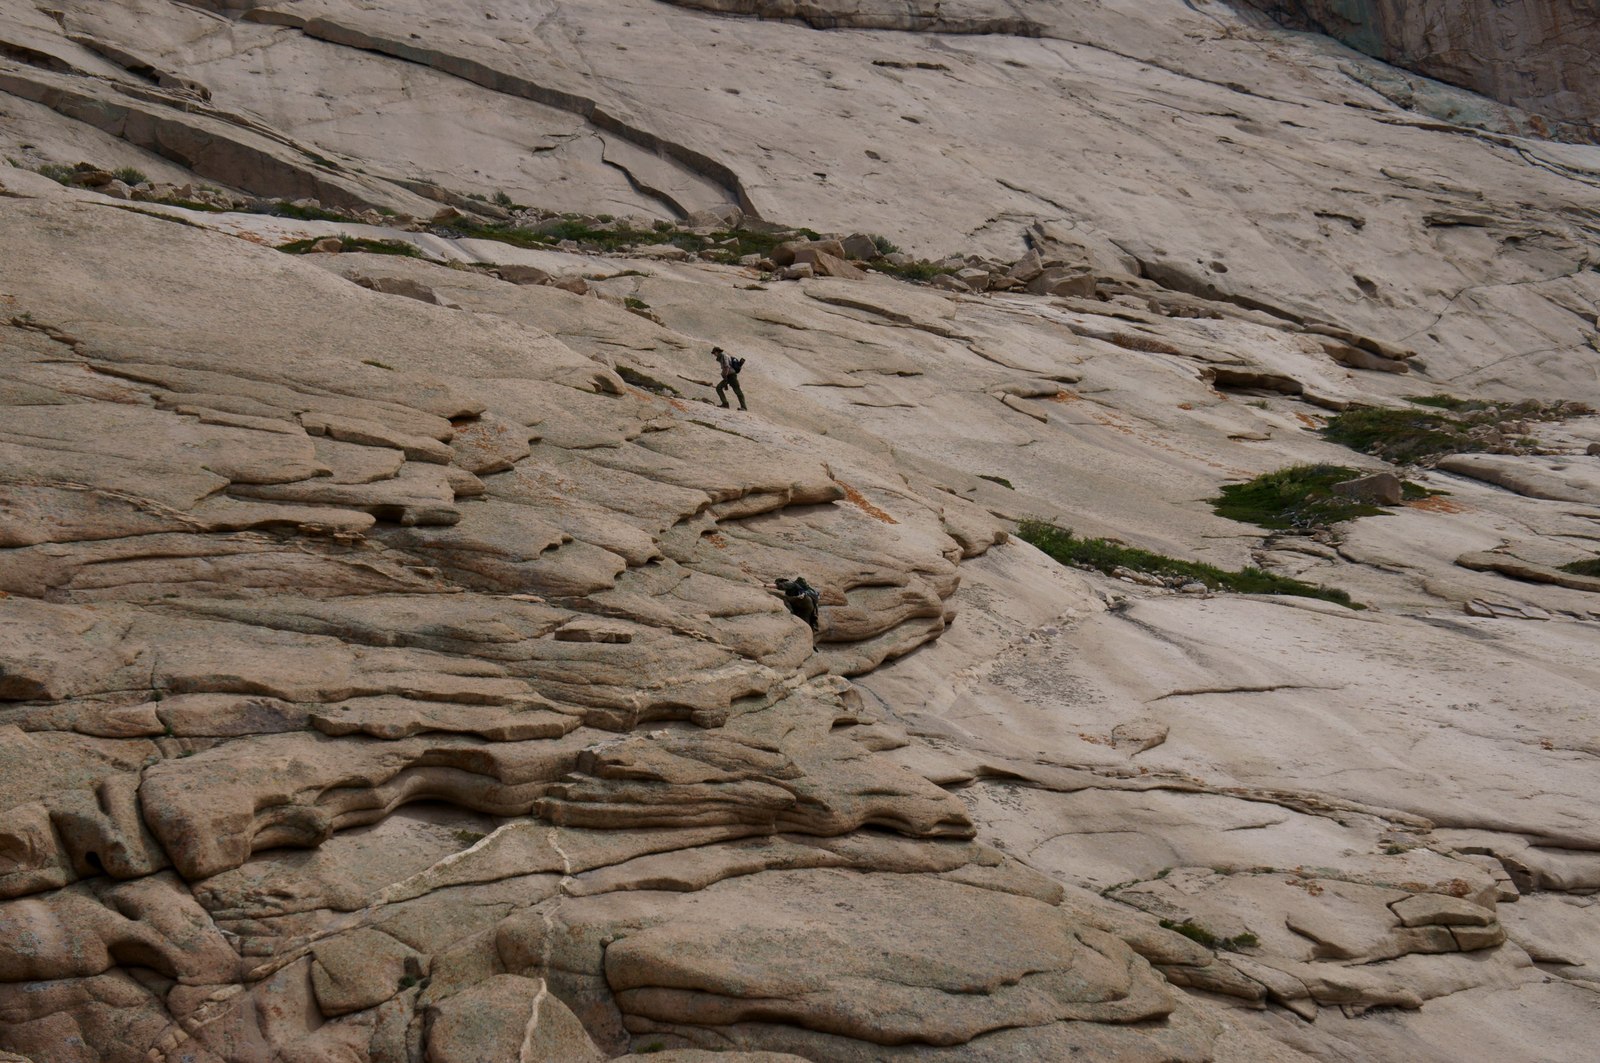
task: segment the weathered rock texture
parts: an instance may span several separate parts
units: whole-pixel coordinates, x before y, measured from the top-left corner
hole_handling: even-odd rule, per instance
[[[1242,0],[1286,25],[1325,33],[1363,53],[1456,86],[1461,86],[1530,112],[1549,134],[1591,143],[1600,138],[1600,63],[1595,50],[1600,37],[1600,7],[1591,0],[1548,0],[1505,3],[1494,0],[1426,0],[1420,3],[1397,0]]]
[[[1593,150],[1442,127],[1353,82],[1326,43],[1260,26],[1217,5],[853,4],[173,3],[69,3],[0,7],[0,488],[0,1050],[40,1062],[592,1060],[645,1054],[667,1060],[1587,1060],[1596,1040],[1600,606],[1591,577],[1562,568],[1596,552],[1595,417],[1526,426],[1535,446],[1397,471],[1318,433],[1331,411],[1437,394],[1593,399],[1600,163]],[[1251,564],[1347,589],[1366,606],[1192,591],[1064,568],[1005,533],[1031,515],[1229,569]],[[1299,462],[1336,462],[1442,491],[1315,535],[1268,534],[1212,512],[1220,485]],[[742,266],[658,244],[640,254],[494,240],[507,200],[767,243]],[[875,232],[941,263],[942,288],[882,276]],[[713,343],[745,357],[749,413],[716,406]],[[819,631],[788,614],[771,580],[800,573],[821,591]],[[777,221],[830,234],[781,248]]]

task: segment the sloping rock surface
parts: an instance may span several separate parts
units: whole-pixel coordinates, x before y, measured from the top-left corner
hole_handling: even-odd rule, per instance
[[[562,1060],[1331,1060],[1590,1059],[1595,1039],[1597,652],[1596,543],[1596,417],[1526,424],[1516,450],[1397,469],[1320,434],[1336,412],[1436,396],[1593,401],[1600,162],[1591,149],[1440,122],[1398,101],[1399,73],[1214,4],[818,3],[92,2],[65,2],[0,10],[0,1053],[60,1061]],[[1411,482],[1384,513],[1306,534],[1266,532],[1213,512],[1222,485],[1305,462]],[[1009,535],[1028,517],[1232,571],[1247,566],[1345,589],[1363,608],[1065,567]],[[744,356],[749,413],[718,406],[713,344]],[[802,574],[820,593],[817,631],[785,609],[772,580]]]

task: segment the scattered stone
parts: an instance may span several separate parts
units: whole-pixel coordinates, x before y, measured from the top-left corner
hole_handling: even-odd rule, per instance
[[[410,278],[387,276],[376,277],[357,275],[351,279],[360,286],[381,293],[402,296],[433,305],[443,305],[443,302],[432,289]]]
[[[1081,297],[1094,296],[1096,289],[1096,282],[1093,274],[1082,270],[1068,267],[1054,266],[1045,269],[1025,285],[1027,290],[1034,293],[1062,297],[1076,296]]]
[[[1338,483],[1333,485],[1332,491],[1340,496],[1383,506],[1397,506],[1403,501],[1403,485],[1398,476],[1388,471]]]
[[[1044,271],[1044,266],[1038,251],[1031,249],[1008,270],[1008,276],[1015,281],[1025,284],[1038,278]]]
[[[552,279],[551,274],[544,270],[530,265],[520,265],[514,264],[497,266],[497,272],[501,279],[517,285],[542,285],[549,284]]]
[[[330,236],[318,239],[313,242],[308,250],[312,253],[341,253],[343,249],[343,242],[337,237]]]
[[[845,237],[840,241],[844,256],[850,259],[861,261],[871,261],[881,257],[876,244],[871,237],[860,233],[856,233]]]
[[[1124,566],[1118,566],[1113,569],[1112,575],[1117,578],[1143,586],[1156,587],[1166,587],[1165,583],[1160,577],[1128,568]]]
[[[865,279],[865,272],[841,257],[822,249],[820,245],[812,245],[796,250],[794,258],[794,267],[810,265],[814,276],[829,277],[852,280]]]

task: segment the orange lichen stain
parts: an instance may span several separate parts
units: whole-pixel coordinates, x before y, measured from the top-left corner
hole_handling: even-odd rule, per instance
[[[1309,415],[1296,411],[1295,415],[1302,423],[1306,427],[1312,429],[1319,429],[1323,426],[1317,419]]]
[[[1421,510],[1446,514],[1457,514],[1467,511],[1468,507],[1461,503],[1439,496],[1433,496],[1405,503],[1408,508],[1415,508]]]
[[[702,534],[702,539],[717,549],[725,549],[727,546],[727,540],[720,531],[709,531]]]
[[[681,399],[668,399],[667,401],[672,408],[680,412],[687,412],[689,409],[689,405]]]
[[[1081,732],[1077,734],[1081,741],[1088,743],[1109,746],[1114,745],[1110,739],[1103,737]]]
[[[1054,395],[1049,397],[1048,401],[1060,403],[1066,403],[1082,401],[1082,396],[1067,389],[1061,389]]]
[[[1189,411],[1194,409],[1193,404],[1185,402],[1178,404],[1177,408],[1181,410]]]
[[[886,524],[898,524],[899,522],[886,512],[870,503],[862,494],[851,486],[841,481],[837,481],[845,493],[846,499],[855,505],[868,515]]]

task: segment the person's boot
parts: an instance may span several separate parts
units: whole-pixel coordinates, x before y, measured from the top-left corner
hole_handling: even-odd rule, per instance
[[[744,412],[748,412],[748,407],[741,402],[740,410]]]

